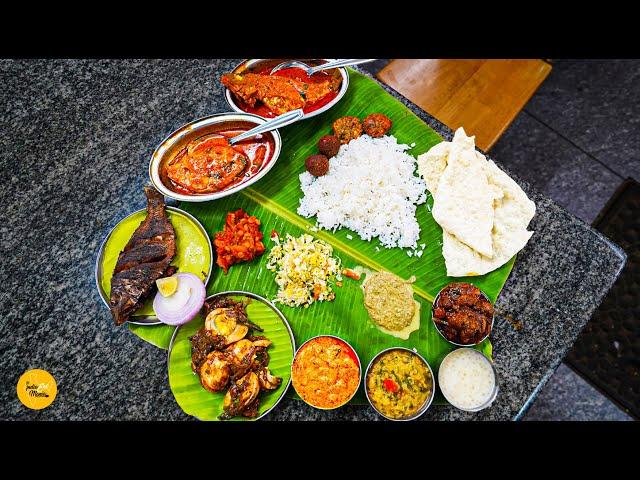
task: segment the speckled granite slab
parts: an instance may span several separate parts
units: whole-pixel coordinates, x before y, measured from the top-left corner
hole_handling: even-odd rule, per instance
[[[166,352],[145,343],[124,328],[116,328],[95,289],[93,274],[96,252],[105,234],[121,217],[145,205],[140,187],[148,182],[148,160],[155,146],[172,130],[197,117],[229,110],[222,97],[218,76],[238,62],[234,60],[132,60],[116,61],[40,60],[0,61],[2,83],[0,119],[0,167],[4,181],[0,193],[2,220],[0,249],[4,284],[0,291],[0,419],[85,420],[187,419],[174,400],[169,388],[166,370]],[[624,264],[624,252],[589,227],[519,181],[538,207],[530,228],[537,231],[521,255],[497,303],[499,314],[492,337],[495,361],[501,380],[501,392],[492,407],[478,414],[466,414],[449,407],[433,406],[422,420],[505,420],[518,418],[564,356],[612,284]],[[18,402],[14,388],[21,373],[33,367],[50,370],[58,382],[58,395],[51,407],[39,412],[27,410]],[[295,400],[284,399],[268,420],[350,419],[379,420],[369,407],[348,407],[332,412],[318,412]],[[393,93],[446,139],[453,133],[423,111]]]

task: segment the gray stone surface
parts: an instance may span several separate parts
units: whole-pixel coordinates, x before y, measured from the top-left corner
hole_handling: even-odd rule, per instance
[[[524,109],[573,142],[580,148],[623,177],[631,176],[640,179],[640,117],[639,113],[640,93],[640,63],[636,60],[562,60],[554,61],[550,75]]]
[[[541,391],[529,409],[522,417],[523,421],[568,420],[573,421],[629,421],[633,419],[614,404],[565,364],[563,362]]]
[[[0,289],[0,383],[0,419],[186,419],[169,390],[166,372],[166,353],[141,341],[124,328],[115,328],[93,285],[93,269],[99,242],[118,219],[144,205],[140,189],[147,181],[148,158],[157,144],[173,129],[195,117],[226,110],[216,77],[236,63],[232,60],[164,61],[24,61],[1,61],[0,66],[4,83],[0,97],[5,108],[0,112],[0,168],[6,180],[0,194],[3,218],[1,252],[5,288]],[[500,311],[493,336],[495,361],[501,378],[501,393],[492,407],[476,415],[467,414],[435,405],[423,418],[427,420],[465,419],[504,420],[518,417],[529,398],[552,373],[613,282],[624,261],[624,255],[602,236],[521,181],[539,209],[531,227],[537,232],[523,251],[496,305]],[[59,396],[51,407],[36,413],[21,406],[14,393],[19,375],[28,368],[45,368],[58,379]],[[285,400],[268,419],[376,419],[367,407],[350,407],[329,413],[313,411],[296,401]],[[451,132],[416,107],[409,105],[420,117],[449,139]],[[517,332],[505,319],[508,313],[524,326]]]

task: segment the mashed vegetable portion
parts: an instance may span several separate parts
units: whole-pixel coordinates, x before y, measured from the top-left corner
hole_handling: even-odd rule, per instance
[[[411,333],[419,328],[420,322],[420,304],[414,300],[411,284],[416,279],[412,277],[408,282],[389,272],[368,272],[365,280],[362,285],[365,306],[371,319],[382,332],[403,339],[408,339]]]

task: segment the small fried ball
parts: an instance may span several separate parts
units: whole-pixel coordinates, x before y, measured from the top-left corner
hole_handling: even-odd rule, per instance
[[[367,116],[363,121],[363,125],[365,133],[370,136],[376,138],[384,136],[391,127],[393,122],[385,115],[380,113],[372,113]]]
[[[317,177],[325,175],[329,169],[329,162],[328,158],[324,155],[320,154],[316,154],[308,157],[305,162],[305,166],[308,172],[313,175]]]
[[[333,123],[333,129],[341,144],[346,144],[362,135],[363,127],[359,118],[352,116],[346,116],[338,119]]]
[[[338,152],[340,147],[340,140],[334,135],[325,135],[319,139],[318,144],[318,148],[321,154],[325,155],[327,158],[331,158],[335,156]]]

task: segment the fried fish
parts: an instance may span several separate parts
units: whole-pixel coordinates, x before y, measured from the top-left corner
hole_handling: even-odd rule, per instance
[[[111,281],[110,309],[117,326],[125,323],[134,312],[141,307],[144,301],[151,293],[155,287],[156,280],[169,274],[170,264],[176,254],[176,240],[174,228],[166,215],[164,197],[152,187],[145,187],[145,194],[147,198],[147,215],[145,219],[135,231],[118,258]]]

